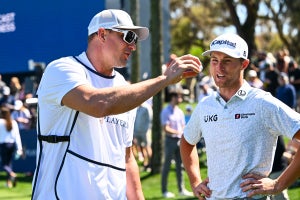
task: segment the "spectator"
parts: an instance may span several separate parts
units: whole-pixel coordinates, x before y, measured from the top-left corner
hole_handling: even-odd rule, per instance
[[[215,81],[214,81],[212,76],[210,74],[208,75],[204,75],[200,80],[199,85],[202,85],[207,84],[209,87],[210,88],[215,91],[215,90],[219,89],[218,88],[215,83]]]
[[[161,122],[165,134],[164,151],[164,161],[162,171],[161,183],[162,189],[162,193],[165,198],[171,198],[176,197],[174,193],[168,191],[168,175],[170,170],[171,164],[172,159],[175,159],[176,167],[177,186],[180,195],[185,196],[192,196],[192,193],[185,189],[183,176],[182,163],[180,155],[179,142],[182,135],[185,124],[185,119],[183,111],[177,106],[182,102],[182,98],[181,94],[175,93],[170,93],[170,102],[161,112]]]
[[[279,71],[280,72],[288,73],[288,64],[290,63],[291,59],[289,53],[290,52],[286,49],[281,49],[283,50],[279,50],[277,54],[276,61],[277,59],[277,68]]]
[[[262,89],[263,87],[263,83],[257,76],[257,74],[255,70],[249,70],[247,73],[247,78],[246,80],[248,81],[249,85],[253,87]]]
[[[283,72],[281,72],[279,76],[278,81],[280,86],[278,87],[276,97],[284,103],[293,109],[295,109],[297,104],[296,97],[296,91],[294,86],[289,83],[289,78],[287,74]],[[273,166],[272,171],[269,177],[273,179],[277,179],[280,175],[284,170],[288,164],[288,160],[284,158],[284,152],[286,152],[285,145],[282,136],[279,136],[277,143],[277,147],[275,153],[274,163]],[[287,189],[284,189],[281,193],[272,196],[272,199],[277,200],[289,200]]]
[[[7,179],[6,183],[8,188],[11,188],[16,186],[16,179],[17,175],[16,174],[13,170],[12,161],[14,157],[14,155],[21,156],[22,154],[22,145],[19,131],[17,123],[11,117],[10,110],[6,107],[1,107],[0,114],[0,147],[2,166],[4,170],[7,174]]]
[[[20,88],[18,100],[22,100],[20,101],[25,102],[26,98],[26,95],[28,95],[28,93],[26,93],[26,85],[24,81],[21,85],[21,90]]]
[[[263,88],[264,90],[269,92],[274,96],[276,96],[276,91],[279,85],[278,79],[279,75],[279,72],[275,66],[271,64],[266,66],[266,72],[264,84]]]
[[[4,106],[8,108],[12,111],[14,108],[14,100],[10,94],[10,88],[8,86],[4,86],[3,91],[3,96],[0,101],[0,106]]]
[[[279,136],[277,142],[276,148],[272,170],[269,176],[271,179],[275,179],[279,177],[280,175],[285,169],[288,165],[289,164],[287,159],[284,156],[284,152],[286,152],[285,144],[284,141],[283,136]],[[280,193],[275,195],[272,195],[272,200],[289,200],[288,191],[289,190],[285,189]]]
[[[198,97],[198,102],[202,100],[204,97],[208,96],[213,93],[214,90],[212,89],[208,83],[202,81],[199,83],[200,93]]]
[[[291,84],[295,87],[297,99],[297,104],[296,111],[300,112],[300,69],[297,62],[294,60],[293,60],[289,63],[288,72],[289,80]]]
[[[267,54],[265,51],[259,51],[261,52],[257,52],[257,59],[254,63],[250,65],[252,69],[258,72],[258,78],[263,82],[265,81],[266,71],[267,66],[271,64],[271,61],[268,59]]]
[[[189,103],[194,103],[196,101],[195,96],[195,88],[197,84],[197,77],[188,77],[190,78],[186,78],[185,81],[186,86],[189,92],[188,99]]]
[[[2,99],[3,95],[3,90],[6,85],[6,83],[2,80],[2,76],[0,73],[0,99]]]
[[[295,89],[293,85],[289,84],[289,78],[287,74],[283,72],[281,72],[279,76],[278,81],[280,85],[277,90],[277,94],[276,97],[291,108],[295,110],[296,104],[296,93]],[[286,151],[285,144],[282,136],[278,136],[277,144],[275,154],[274,161],[271,173],[269,176],[272,180],[278,178],[288,165],[289,164],[288,159],[284,156]],[[285,189],[283,191],[278,194],[274,195],[272,195],[272,200],[289,200],[288,191],[289,190]]]
[[[9,88],[10,86],[10,95],[13,100],[11,101],[15,102],[13,101],[20,99],[20,92],[22,88],[22,86],[21,85],[18,77],[12,77],[10,81]]]
[[[16,100],[15,103],[14,109],[11,114],[13,119],[16,121],[17,121],[20,131],[25,130],[29,130],[31,127],[31,117],[32,117],[30,112],[28,108],[24,106],[23,102],[20,100]]]
[[[171,100],[169,99],[170,95],[169,94],[171,93],[178,92],[182,93],[183,89],[181,82],[176,82],[178,83],[172,84],[170,85],[165,88],[165,102],[169,102]],[[175,54],[170,54],[169,61],[165,64],[163,64],[162,69],[163,73],[172,63],[173,62],[174,62],[177,57],[177,55]]]
[[[296,91],[294,86],[289,83],[289,79],[287,74],[283,72],[281,72],[279,77],[278,80],[278,81],[280,85],[277,90],[276,95],[277,98],[290,107],[290,108],[295,109],[297,104],[296,99]]]
[[[290,140],[287,145],[286,150],[284,153],[284,156],[287,160],[289,165],[295,158],[295,154],[296,156],[297,151],[300,147],[300,140],[294,139],[292,140]]]
[[[185,123],[187,124],[191,116],[192,112],[192,110],[193,110],[191,105],[186,105],[185,110]]]
[[[133,143],[136,150],[136,154],[135,156],[139,158],[140,154],[142,157],[142,159],[140,159],[143,163],[144,170],[146,170],[150,169],[150,165],[151,155],[152,152],[149,145],[147,134],[149,133],[149,129],[151,129],[152,119],[152,108],[145,102],[137,108],[137,112],[134,125],[134,128]]]

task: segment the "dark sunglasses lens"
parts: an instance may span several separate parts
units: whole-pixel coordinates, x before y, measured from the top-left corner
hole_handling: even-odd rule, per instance
[[[131,31],[128,31],[125,37],[125,41],[130,44],[134,41],[136,44],[137,38],[137,37],[135,33]]]

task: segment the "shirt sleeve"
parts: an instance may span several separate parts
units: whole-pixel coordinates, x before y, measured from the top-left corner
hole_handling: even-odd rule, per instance
[[[276,136],[283,135],[292,138],[295,134],[300,128],[300,114],[292,109],[288,106],[276,98],[268,94],[263,97],[265,99],[262,102],[261,108],[262,116],[266,116],[261,119],[270,131],[270,132]]]
[[[200,124],[200,120],[199,122],[200,116],[200,108],[199,104],[198,104],[191,116],[190,120],[189,120],[184,129],[184,133],[183,134],[185,139],[188,143],[192,145],[196,145],[200,140],[202,135]]]
[[[42,79],[37,93],[39,97],[42,96],[47,96],[47,99],[51,101],[52,100],[57,104],[61,105],[61,101],[64,95],[71,90],[79,85],[88,84],[85,71],[82,66],[71,58],[67,57],[68,58],[62,58],[58,60],[51,62],[47,67],[45,71]]]

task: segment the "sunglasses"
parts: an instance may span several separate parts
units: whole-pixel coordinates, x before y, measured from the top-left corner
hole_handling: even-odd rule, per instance
[[[108,29],[116,32],[124,33],[123,34],[123,40],[128,44],[132,44],[134,42],[136,44],[138,40],[138,37],[136,33],[132,31],[128,30],[114,29]]]

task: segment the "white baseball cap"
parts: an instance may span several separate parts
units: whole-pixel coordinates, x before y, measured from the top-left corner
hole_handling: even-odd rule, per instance
[[[88,27],[88,35],[90,35],[98,31],[98,29],[102,27],[106,29],[113,29],[111,28],[126,30],[130,30],[136,33],[138,37],[138,40],[144,40],[148,37],[149,33],[149,29],[147,27],[137,26],[133,25],[132,19],[131,18],[128,13],[122,10],[112,9],[107,9],[109,10],[104,10],[95,15],[91,20]]]
[[[14,109],[16,110],[20,110],[23,106],[23,102],[20,100],[16,100],[14,103]]]
[[[8,86],[4,86],[3,89],[3,95],[10,95],[10,88]]]
[[[247,74],[249,77],[257,77],[257,72],[254,70],[249,70]]]
[[[210,45],[210,50],[206,51],[201,55],[206,56],[210,56],[212,52],[216,51],[224,53],[234,58],[240,58],[247,59],[248,55],[248,46],[244,39],[242,39],[239,35],[231,33],[226,33],[219,36],[212,41]]]

